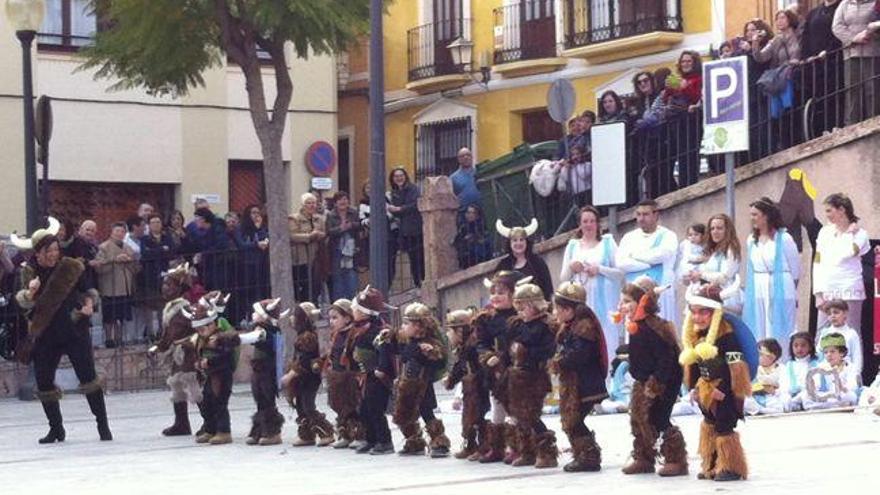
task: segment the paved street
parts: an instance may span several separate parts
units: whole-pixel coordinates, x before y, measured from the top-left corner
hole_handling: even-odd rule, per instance
[[[209,488],[218,493],[250,493],[258,488],[269,493],[324,494],[379,493],[432,494],[460,490],[464,493],[494,494],[545,493],[649,493],[666,489],[680,494],[701,493],[713,490],[736,493],[868,493],[876,482],[871,476],[880,446],[880,417],[866,414],[836,413],[752,419],[740,427],[750,462],[751,480],[743,483],[725,485],[695,480],[698,462],[696,451],[699,416],[676,418],[690,444],[691,477],[665,480],[653,475],[626,477],[619,472],[630,448],[628,415],[589,417],[603,450],[604,470],[596,474],[567,474],[558,469],[513,468],[499,464],[481,465],[453,459],[401,458],[396,455],[373,457],[325,448],[288,446],[295,433],[295,425],[289,417],[284,433],[286,446],[254,447],[243,444],[253,406],[247,389],[238,387],[231,403],[234,444],[223,446],[197,446],[190,437],[163,438],[158,433],[172,418],[167,392],[119,393],[107,398],[115,440],[111,443],[100,443],[84,398],[71,393],[62,401],[68,440],[62,444],[39,446],[35,440],[48,430],[39,403],[0,400],[0,471],[3,475],[3,493],[76,493],[130,495],[145,493],[203,493]],[[457,448],[460,419],[456,414],[441,415]],[[559,432],[559,418],[553,415],[547,423]],[[395,442],[401,446],[399,431],[394,431]],[[560,436],[560,447],[567,447],[565,436]],[[560,464],[568,461],[568,454],[561,455]],[[198,425],[198,417],[193,411],[190,418]]]

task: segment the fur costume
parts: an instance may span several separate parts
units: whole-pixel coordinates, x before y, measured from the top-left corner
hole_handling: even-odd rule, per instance
[[[419,411],[419,406],[425,395],[428,385],[424,380],[401,378],[397,384],[392,420],[400,429],[405,439],[404,452],[411,453],[420,450],[422,453],[427,445],[422,437],[422,428],[418,425]]]
[[[713,312],[709,328],[696,330],[692,315],[688,315],[683,334],[684,349],[679,359],[685,370],[686,383],[689,389],[696,389],[699,405],[704,417],[704,424],[712,428],[701,428],[700,451],[702,458],[701,476],[723,481],[747,478],[748,472],[746,459],[737,434],[734,429],[739,419],[743,418],[743,401],[752,391],[749,369],[731,324],[723,318],[723,310],[720,302],[701,296],[687,300],[691,306],[710,308]],[[716,391],[721,393],[723,398],[718,401],[715,396]],[[716,450],[712,456],[712,443]]]
[[[85,395],[90,409],[96,419],[100,440],[112,440],[101,383],[96,373],[90,336],[88,330],[88,316],[81,312],[86,297],[95,298],[82,283],[83,264],[74,258],[61,258],[53,268],[41,267],[35,257],[22,269],[21,280],[23,289],[16,295],[19,306],[26,311],[28,322],[28,333],[26,338],[20,340],[16,350],[16,359],[25,364],[32,362],[39,397],[50,427],[49,433],[38,441],[42,444],[64,441],[66,437],[59,401],[61,394],[54,382],[58,365],[63,355],[67,356],[81,384],[81,390]],[[36,244],[36,253],[58,241],[50,234]],[[42,284],[32,300],[28,295],[28,287],[33,278],[39,278]]]
[[[360,422],[358,411],[360,404],[360,394],[357,369],[352,356],[354,330],[350,326],[343,332],[335,332],[331,335],[330,344],[330,352],[325,358],[325,366],[327,370],[325,374],[328,394],[328,403],[330,407],[336,414],[336,435],[343,445],[349,444],[353,441],[363,440],[364,430]],[[348,312],[344,306],[343,311]]]
[[[645,386],[643,382],[636,381],[633,386],[630,408],[630,424],[633,437],[633,446],[632,457],[634,461],[646,467],[651,466],[650,471],[640,471],[644,472],[652,472],[657,453],[655,448],[655,444],[659,434],[650,419],[650,411],[654,401],[645,393]]]
[[[294,310],[294,317],[297,334],[294,344],[295,356],[288,366],[288,373],[293,375],[285,391],[288,400],[297,412],[298,435],[299,439],[298,445],[309,445],[314,443],[316,437],[321,438],[323,444],[333,440],[333,427],[326,418],[324,414],[319,412],[315,405],[315,398],[321,384],[321,372],[323,365],[320,355],[318,336],[310,315],[299,305]]]
[[[535,435],[536,468],[542,468],[555,467],[559,464],[557,460],[559,452],[556,444],[555,433],[551,429]]]
[[[489,397],[484,370],[480,363],[477,347],[477,340],[470,324],[470,316],[469,312],[463,315],[465,321],[459,322],[465,324],[457,326],[462,329],[461,341],[452,352],[455,360],[445,381],[445,387],[451,391],[457,384],[461,382],[462,394],[462,428],[463,446],[462,451],[456,454],[456,458],[468,458],[476,452],[484,453],[489,450],[486,427],[484,417],[490,409]]]

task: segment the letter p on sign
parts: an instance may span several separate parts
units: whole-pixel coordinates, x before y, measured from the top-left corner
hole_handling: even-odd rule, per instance
[[[719,102],[724,99],[731,97],[736,91],[739,82],[737,78],[737,74],[732,67],[719,67],[710,72],[711,95],[710,108],[711,118],[716,120],[719,116]]]

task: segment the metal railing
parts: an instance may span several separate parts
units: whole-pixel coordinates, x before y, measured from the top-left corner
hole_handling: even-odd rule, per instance
[[[760,74],[752,72],[749,86],[750,102],[749,106],[750,150],[735,154],[736,166],[753,162],[840,128],[880,115],[880,61],[873,57],[843,59],[844,49],[828,52],[822,57],[792,66],[789,84],[781,94],[771,95],[757,84]],[[627,200],[623,207],[630,207],[642,199],[658,197],[696,183],[704,177],[724,173],[724,168],[721,156],[701,156],[702,113],[699,108],[691,110],[665,105],[661,99],[653,108],[654,116],[638,115],[628,108],[626,152]],[[555,191],[547,197],[540,197],[526,180],[535,160],[510,167],[498,173],[485,175],[480,180],[487,225],[492,225],[496,217],[518,224],[527,223],[533,215],[542,222],[541,234],[547,238],[557,231],[575,227],[566,214],[579,199],[567,192]]]
[[[433,22],[411,29],[407,33],[408,61],[408,71],[409,81],[413,81],[445,75],[464,73],[466,69],[462,64],[454,64],[448,45],[459,38],[471,40],[471,24],[470,19],[456,19]]]
[[[565,47],[571,48],[589,45],[658,31],[681,32],[683,28],[680,0],[564,0]]]
[[[494,63],[500,64],[525,60],[552,57],[556,56],[556,17],[554,9],[555,0],[522,0],[518,3],[494,9],[495,29],[495,40]]]

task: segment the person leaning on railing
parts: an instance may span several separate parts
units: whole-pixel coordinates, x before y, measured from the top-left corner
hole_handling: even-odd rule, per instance
[[[844,82],[847,89],[846,102],[845,124],[850,125],[880,113],[880,83],[875,76],[878,71],[878,58],[880,54],[877,31],[869,24],[877,21],[877,12],[875,2],[868,0],[841,0],[833,18],[832,29],[835,36],[842,42],[844,49]]]

